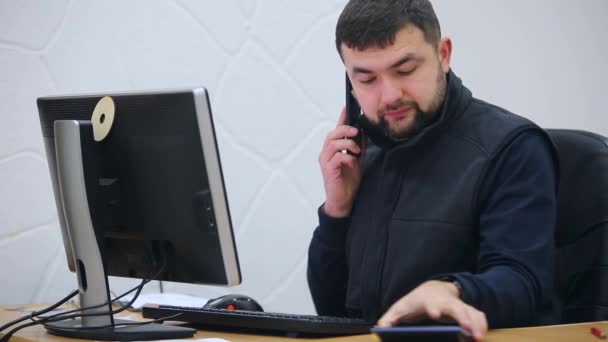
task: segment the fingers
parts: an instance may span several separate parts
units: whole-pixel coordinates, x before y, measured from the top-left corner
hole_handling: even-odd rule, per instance
[[[465,310],[468,317],[468,323],[469,321],[468,327],[464,326],[465,325],[460,324],[463,328],[468,329],[472,334],[476,341],[481,341],[485,335],[487,331],[487,321],[484,313],[470,306],[465,304],[466,308]]]
[[[387,327],[394,326],[400,323],[412,322],[423,317],[418,313],[411,307],[410,303],[407,299],[407,297],[403,297],[389,308],[385,314],[378,320],[377,325],[380,327]]]
[[[354,137],[358,132],[357,128],[345,125],[339,126],[328,134],[325,140],[323,148],[319,157],[319,161],[322,163],[326,163],[337,153],[346,150],[351,151],[351,154],[357,155],[361,155],[361,148],[351,139],[344,139]]]
[[[447,286],[453,286],[452,284],[436,281],[429,281],[419,286],[393,304],[381,318],[378,322],[378,326],[383,327],[393,326],[403,322],[408,323],[415,322],[424,318],[429,318],[436,321],[447,322],[456,322],[464,329],[471,332],[476,341],[482,340],[486,333],[488,328],[486,317],[484,313],[465,303],[453,294]]]
[[[323,156],[321,160],[327,161],[337,152],[341,152],[346,149],[356,155],[360,155],[361,149],[353,139],[348,139],[356,136],[358,132],[356,128],[344,125],[338,127],[330,132],[326,137],[321,154]]]
[[[378,320],[377,325],[379,327],[387,327],[394,326],[395,324],[395,318],[398,316],[394,313],[393,312],[392,307]]]
[[[328,169],[332,169],[337,170],[344,166],[348,167],[347,168],[355,170],[359,163],[358,158],[350,154],[344,153],[337,153],[325,164]]]
[[[327,163],[338,154],[344,154],[343,151],[348,150],[351,154],[355,155],[359,155],[361,153],[361,149],[353,140],[349,139],[342,138],[328,141],[325,147],[321,152],[319,159],[321,163]]]
[[[437,319],[442,316],[447,316],[451,318],[464,328],[468,330],[472,330],[472,320],[467,309],[466,308],[464,303],[459,303],[455,302],[451,305],[447,306],[441,310],[436,310],[440,312],[439,317],[433,319]]]
[[[401,318],[404,313],[400,312],[399,310],[393,309],[392,307],[377,321],[377,326],[382,327],[389,327],[397,325],[401,320]]]
[[[322,162],[326,162],[330,160],[335,153],[347,150],[354,155],[360,155],[362,150],[352,139],[343,139],[346,138],[354,138],[360,131],[356,128],[346,124],[346,113],[343,107],[336,128],[327,134],[319,159]]]
[[[473,317],[474,326],[472,331],[474,336],[476,340],[480,340],[484,337],[487,332],[488,328],[487,319],[484,313],[476,309],[472,308],[471,316]]]
[[[346,109],[347,108],[343,107],[340,114],[339,119],[337,123],[337,127],[344,125],[346,125]]]
[[[401,300],[395,303],[380,319],[377,324],[380,327],[388,327],[397,325],[400,323],[410,323],[418,321],[426,316],[432,320],[444,322],[455,322],[464,329],[470,332],[477,341],[482,340],[486,333],[488,328],[486,318],[484,313],[466,304],[459,299],[444,301],[427,303],[421,313],[416,313],[416,310],[410,308]]]
[[[403,304],[405,296],[392,305],[377,322],[377,326],[382,327],[387,327],[394,326],[398,321],[401,316],[407,314],[406,304],[404,302]]]
[[[333,130],[329,132],[327,136],[325,142],[325,146],[330,141],[345,138],[352,138],[356,136],[358,132],[358,129],[354,127],[346,125],[342,125],[337,127]]]
[[[459,300],[455,300],[442,308],[427,308],[427,313],[429,317],[435,320],[439,320],[442,317],[448,316],[454,320],[463,328],[471,332],[476,340],[482,340],[487,331],[487,321],[484,313],[470,306]]]
[[[327,135],[326,141],[346,137],[353,137],[358,134],[358,130],[347,123],[347,117],[345,108],[342,108],[342,110],[337,123],[336,128]]]

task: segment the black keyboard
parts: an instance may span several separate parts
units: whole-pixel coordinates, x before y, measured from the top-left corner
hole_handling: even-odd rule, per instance
[[[213,329],[227,330],[243,332],[252,331],[286,334],[290,336],[307,335],[330,336],[345,335],[368,334],[373,324],[360,319],[337,317],[276,313],[249,311],[214,309],[209,309],[160,305],[145,305],[142,310],[143,318],[160,319],[180,314],[167,320],[186,322]]]

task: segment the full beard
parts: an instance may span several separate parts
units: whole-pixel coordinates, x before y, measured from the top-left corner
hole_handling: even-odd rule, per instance
[[[445,99],[447,84],[447,76],[440,70],[437,81],[437,88],[428,110],[424,111],[420,108],[419,104],[413,101],[407,101],[401,100],[394,104],[392,104],[379,112],[379,123],[374,123],[370,122],[370,124],[382,132],[386,136],[395,141],[405,141],[417,134],[434,121]],[[406,127],[392,127],[386,119],[384,113],[388,111],[405,107],[411,107],[415,109],[413,120],[411,124]]]

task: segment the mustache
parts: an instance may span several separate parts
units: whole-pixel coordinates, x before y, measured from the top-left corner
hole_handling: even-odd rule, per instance
[[[419,110],[418,104],[414,101],[412,101],[400,100],[396,102],[388,105],[378,111],[383,114],[387,112],[388,111],[394,111],[406,107],[417,108],[415,109]]]

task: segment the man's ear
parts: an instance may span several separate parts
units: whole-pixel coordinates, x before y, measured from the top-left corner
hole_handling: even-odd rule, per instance
[[[439,41],[438,46],[438,53],[443,73],[447,73],[449,71],[452,51],[452,43],[450,37],[444,37]]]

